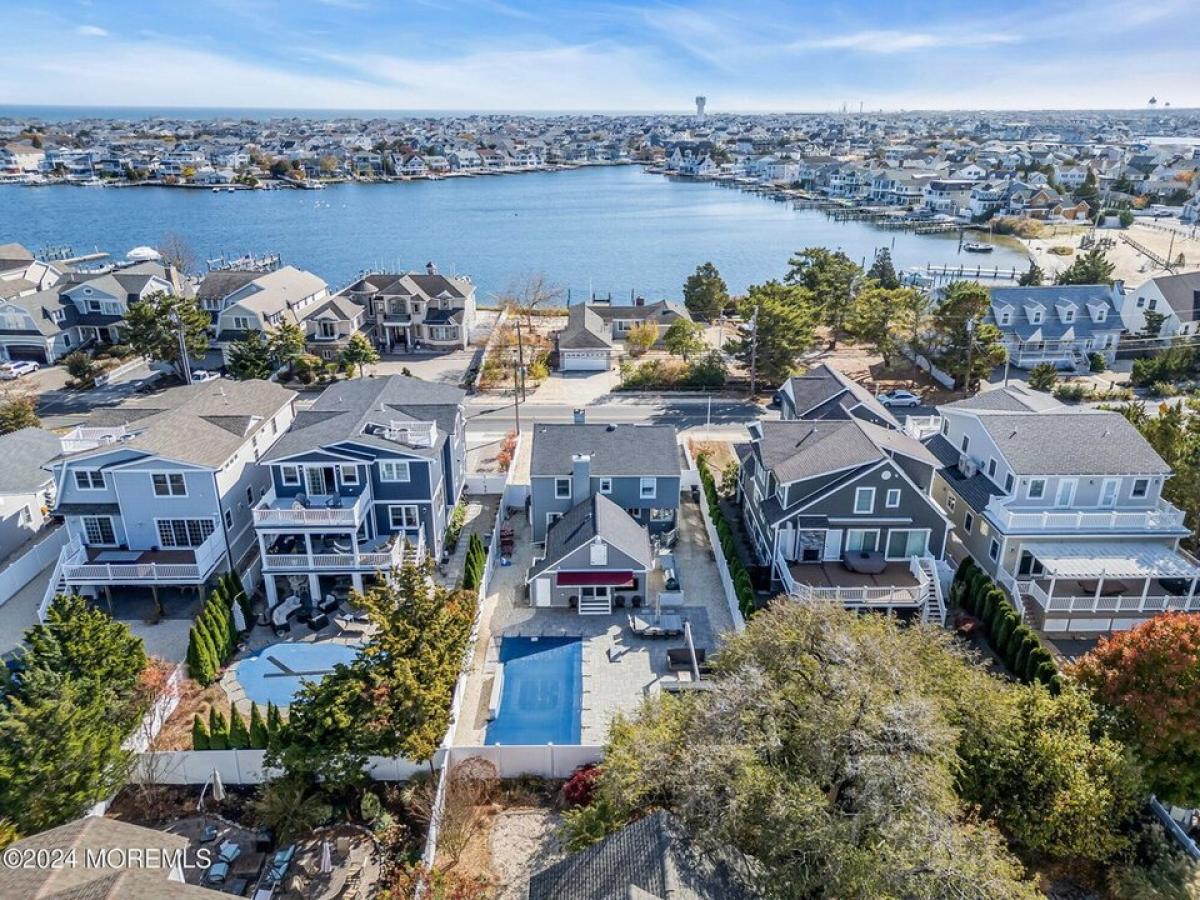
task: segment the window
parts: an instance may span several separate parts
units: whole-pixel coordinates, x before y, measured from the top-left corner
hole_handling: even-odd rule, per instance
[[[872,512],[874,508],[875,496],[875,489],[872,487],[861,487],[856,489],[854,503],[854,512],[857,514],[867,514]]]
[[[413,505],[395,505],[389,507],[389,518],[390,526],[394,529],[411,529],[418,528],[420,524],[419,506]]]
[[[640,480],[640,498],[645,499],[653,499],[656,495],[656,479],[653,477],[642,477]]]
[[[115,545],[116,539],[111,517],[103,516],[86,516],[82,520],[87,544],[92,546]]]
[[[878,550],[878,543],[879,531],[873,530],[850,529],[846,534],[846,551],[853,551],[872,552]]]
[[[1139,297],[1136,304],[1138,308],[1143,308],[1146,301],[1144,297]]]
[[[656,522],[673,521],[675,510],[672,508],[659,508],[655,507],[650,509],[650,521]]]
[[[970,440],[969,435],[964,434],[961,440],[960,445],[960,449],[963,454],[967,453],[969,449],[970,444]]]
[[[990,458],[988,462],[987,473],[989,477],[994,478],[997,468],[997,462],[995,458]]]
[[[161,519],[156,521],[160,545],[164,547],[195,547],[201,545],[212,534],[215,529],[214,523],[208,519]]]
[[[1004,488],[1006,492],[1011,492],[1013,487],[1014,477],[1011,472],[1006,475]]]
[[[552,512],[547,514],[546,518],[547,528],[548,529],[556,522],[561,518],[561,513]]]
[[[965,532],[968,534],[972,533],[973,529],[974,517],[969,511],[964,516],[964,522],[963,527]]]
[[[1040,478],[1035,479],[1031,479],[1028,487],[1027,496],[1028,499],[1040,499],[1044,497],[1045,491],[1045,480]]]
[[[1039,309],[1032,311],[1029,317],[1031,324],[1041,324],[1043,320],[1043,311]]]
[[[286,465],[280,467],[281,479],[281,483],[286,486],[298,486],[300,482],[299,467],[292,465]]]
[[[1007,311],[1002,312],[999,321],[999,325],[1009,325],[1011,321],[1011,312],[1006,310]]]
[[[359,485],[359,474],[357,466],[341,466],[341,476],[343,484],[353,486]]]
[[[225,526],[228,530],[233,527],[233,520],[232,511],[228,509],[224,511],[224,520]]]
[[[1062,508],[1068,507],[1073,503],[1076,486],[1076,481],[1073,479],[1065,479],[1059,482],[1055,499],[1055,506]]]
[[[105,482],[104,473],[99,470],[75,470],[75,477],[76,486],[80,489],[87,490],[101,490],[105,488]]]
[[[941,433],[944,435],[948,435],[949,431],[949,420],[943,418],[941,426]]]
[[[897,508],[900,504],[901,490],[897,488],[887,490],[885,501],[885,506],[888,508]]]
[[[240,330],[244,331],[250,329],[250,318],[243,316],[234,316],[232,319],[232,326],[234,330]]]
[[[253,486],[247,486],[246,491],[246,503],[252,506],[254,502],[253,490]]]
[[[1062,316],[1062,321],[1068,324],[1073,323],[1075,319],[1075,309],[1068,309],[1063,311]]]
[[[178,473],[170,474],[154,474],[152,478],[155,496],[186,496],[186,488],[183,475]]]
[[[999,556],[1000,547],[999,543],[996,539],[992,539],[989,546],[989,556],[993,561],[997,561]]]
[[[380,475],[381,481],[388,482],[410,482],[410,470],[409,463],[404,461],[382,461],[380,464]]]
[[[612,490],[612,478],[601,478],[599,481],[599,492],[602,494],[610,494]]]
[[[886,556],[891,559],[909,558],[922,555],[926,552],[927,532],[921,529],[892,529],[888,534],[886,550]]]
[[[336,322],[327,320],[323,320],[318,323],[319,327],[319,336],[323,339],[331,339],[336,337],[337,331]]]
[[[555,499],[569,499],[571,496],[571,479],[567,478],[557,478],[555,481]]]
[[[1134,480],[1131,492],[1131,498],[1143,498],[1148,497],[1149,479],[1145,478],[1139,478]]]
[[[952,513],[955,511],[956,505],[956,499],[954,495],[947,493],[947,503],[948,511]]]

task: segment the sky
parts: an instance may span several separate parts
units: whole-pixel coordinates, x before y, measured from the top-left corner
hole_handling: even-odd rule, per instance
[[[700,93],[714,112],[793,112],[838,110],[977,109],[1144,108],[1151,95],[1176,107],[1200,106],[1200,69],[1194,62],[1200,31],[1195,0],[976,0],[819,2],[774,0],[707,0],[703,2],[593,2],[586,0],[174,0],[11,0],[5,19],[21,32],[6,45],[0,104],[409,110],[686,111]]]

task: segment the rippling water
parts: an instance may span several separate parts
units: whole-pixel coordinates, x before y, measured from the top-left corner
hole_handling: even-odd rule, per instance
[[[818,211],[794,211],[789,204],[727,188],[646,174],[637,166],[619,166],[568,171],[385,184],[343,184],[320,191],[244,191],[214,194],[208,189],[42,187],[0,186],[0,243],[16,240],[33,250],[66,244],[78,254],[98,249],[120,255],[140,244],[156,245],[168,231],[184,235],[200,260],[224,254],[279,252],[285,262],[312,270],[339,286],[366,267],[419,268],[432,259],[445,272],[470,273],[483,301],[531,271],[541,270],[579,299],[590,291],[626,300],[633,292],[651,299],[678,296],[684,278],[706,259],[715,262],[734,292],[785,273],[791,252],[813,244],[837,247],[868,265],[877,247],[891,247],[897,267],[943,263],[1024,268],[1026,259],[1019,251],[1001,245],[988,255],[960,253],[956,236],[885,232],[861,223],[835,223]]]

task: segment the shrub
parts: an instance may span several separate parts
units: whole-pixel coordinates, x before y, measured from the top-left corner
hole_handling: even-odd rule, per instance
[[[563,789],[564,797],[569,805],[573,807],[586,806],[592,802],[595,785],[601,774],[601,769],[595,765],[586,765],[576,770],[565,784]]]
[[[209,732],[210,750],[224,750],[229,749],[229,727],[223,714],[212,706],[209,717]]]
[[[318,357],[311,354],[304,354],[297,359],[294,366],[295,377],[303,384],[312,384],[316,379],[318,374],[324,370],[324,362]]]
[[[84,351],[75,351],[67,356],[63,362],[68,372],[75,381],[77,386],[84,388],[91,388],[94,384],[97,369],[91,357]]]
[[[566,811],[563,816],[564,842],[567,850],[574,852],[584,849],[617,831],[628,822],[624,813],[603,797],[598,797],[589,805]]]
[[[249,745],[251,749],[267,749],[269,742],[269,734],[268,729],[258,706],[252,703],[249,727]]]
[[[994,634],[993,647],[999,656],[1007,662],[1008,658],[1007,651],[1009,640],[1019,623],[1018,617],[1009,605],[1005,603],[1004,608],[999,618],[999,624]]]
[[[1029,386],[1037,390],[1046,391],[1052,390],[1058,378],[1057,368],[1051,363],[1044,362],[1037,365],[1030,370],[1029,377]]]
[[[231,707],[230,717],[229,742],[230,749],[250,749],[251,744],[250,737],[245,721],[241,715],[236,709]]]
[[[193,718],[192,733],[192,748],[195,750],[206,750],[210,749],[210,743],[208,730],[205,725],[204,721],[199,714],[195,714]]]
[[[1092,373],[1100,373],[1105,371],[1107,367],[1107,362],[1104,354],[1097,352],[1093,352],[1088,355],[1089,364],[1089,368]]]
[[[1037,648],[1037,639],[1027,636],[1021,645],[1016,656],[1012,669],[1017,676],[1023,681],[1027,681],[1028,659],[1031,652]]]

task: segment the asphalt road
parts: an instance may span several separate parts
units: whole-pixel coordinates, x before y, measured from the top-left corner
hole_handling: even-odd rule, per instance
[[[674,425],[678,430],[710,424],[715,428],[742,425],[774,413],[757,404],[742,400],[720,397],[707,398],[645,396],[637,395],[612,402],[585,406],[585,413],[588,423],[645,423]],[[491,398],[474,398],[468,398],[465,411],[469,436],[476,437],[498,435],[514,428],[516,419],[513,403]],[[569,423],[573,421],[575,407],[569,404],[551,404],[526,402],[519,405],[522,428],[535,422],[552,423]]]

